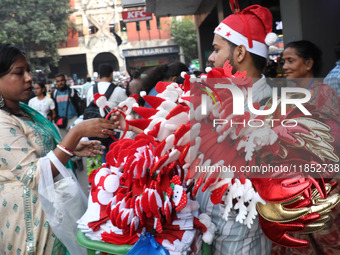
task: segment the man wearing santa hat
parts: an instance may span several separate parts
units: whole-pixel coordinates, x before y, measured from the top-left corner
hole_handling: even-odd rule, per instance
[[[254,5],[246,8],[242,11],[233,9],[234,13],[223,20],[216,28],[213,43],[214,50],[208,59],[214,66],[222,68],[227,60],[233,68],[233,74],[237,71],[243,72],[246,71],[246,76],[255,78],[253,86],[253,102],[265,103],[266,99],[270,98],[272,94],[272,89],[266,82],[265,78],[262,72],[266,64],[267,55],[269,46],[275,43],[277,36],[272,32],[272,15],[268,9],[258,5]],[[271,254],[271,242],[264,235],[259,225],[258,217],[254,221],[254,223],[250,229],[246,226],[235,221],[236,211],[231,211],[227,221],[222,218],[225,205],[221,204],[214,205],[210,200],[210,196],[209,192],[200,192],[197,197],[200,204],[201,211],[208,214],[217,227],[215,238],[213,245],[213,254]]]

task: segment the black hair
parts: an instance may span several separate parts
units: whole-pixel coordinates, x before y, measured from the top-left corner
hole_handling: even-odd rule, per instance
[[[339,61],[340,59],[340,42],[338,42],[334,49],[335,53],[336,60]]]
[[[278,63],[273,60],[268,60],[264,71],[264,75],[269,78],[276,78],[277,76],[277,71]]]
[[[65,74],[61,73],[57,73],[59,74],[56,74],[55,78],[59,77],[63,77],[65,80],[66,78]]]
[[[4,44],[0,43],[0,77],[1,77],[9,73],[10,69],[10,68],[15,61],[21,56],[25,56],[25,53],[15,46],[10,44]],[[4,110],[9,113],[17,116],[21,116],[21,114],[14,114],[12,110],[5,105],[0,109]]]
[[[299,40],[301,41],[296,41],[288,43],[285,47],[285,49],[289,48],[293,48],[296,50],[296,54],[300,57],[306,60],[312,59],[313,61],[312,71],[314,75],[314,76],[318,76],[320,73],[322,66],[322,59],[321,61],[322,52],[319,47],[316,46],[316,45],[309,41],[305,40]]]
[[[99,71],[98,71],[100,78],[106,77],[110,77],[114,70],[112,65],[106,63],[99,65]]]
[[[160,65],[162,66],[158,66],[150,68],[144,71],[140,76],[140,77],[142,80],[143,86],[143,90],[148,94],[153,87],[155,87],[158,82],[163,80],[167,71],[168,71],[168,66],[166,65]]]
[[[173,62],[175,63],[168,64],[168,68],[166,73],[165,74],[163,78],[163,80],[168,80],[173,77],[177,77],[176,78],[180,76],[181,72],[188,72],[189,70],[187,66],[183,63],[179,62]]]
[[[265,68],[267,61],[267,59],[263,57],[256,54],[250,52],[250,54],[251,56],[256,69],[261,71],[261,74]]]
[[[46,96],[46,87],[44,82],[36,82],[33,84],[38,84],[39,86],[43,91],[43,95]]]
[[[87,77],[86,80],[86,82],[91,82],[91,77]]]
[[[20,50],[20,49],[13,45],[8,44],[4,44],[0,43],[0,77],[6,75],[10,70],[10,68],[12,65],[20,56],[25,55],[23,51]]]
[[[258,70],[262,73],[266,65],[267,61],[267,59],[263,57],[253,53],[249,52],[255,67]],[[223,39],[227,41],[230,47],[230,52],[233,52],[237,46],[237,45],[222,37]],[[232,61],[230,64],[232,65]],[[232,60],[231,58],[230,62]]]
[[[133,75],[133,80],[138,79],[141,81],[142,86],[138,90],[138,95],[140,91],[144,91],[148,94],[153,87],[155,87],[158,82],[163,80],[166,73],[168,69],[168,65],[162,65],[160,66],[152,67],[148,69],[147,69],[141,73],[136,71]],[[130,88],[130,82],[127,86],[126,90],[126,94],[129,96],[131,95]],[[144,104],[144,100],[140,100],[139,104],[143,105]]]

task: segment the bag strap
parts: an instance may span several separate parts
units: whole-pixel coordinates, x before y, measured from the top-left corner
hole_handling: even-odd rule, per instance
[[[76,180],[76,178],[73,173],[72,171],[68,171],[66,168],[59,160],[55,155],[53,151],[50,151],[47,155],[48,157],[59,172],[64,178],[71,177],[75,180]]]
[[[108,100],[114,91],[116,87],[116,85],[112,83],[110,83],[110,84],[104,95],[105,95],[106,99]],[[93,96],[97,93],[99,93],[98,88],[98,83],[95,83],[93,86]],[[94,98],[93,100],[89,103],[94,103]]]
[[[96,81],[95,84],[93,86],[93,96],[97,93],[99,93],[98,88],[98,84]]]
[[[105,91],[105,96],[107,100],[108,100],[114,91],[116,87],[116,85],[112,83],[110,83],[110,84],[106,92]]]
[[[42,167],[44,167],[40,175],[38,190],[42,187],[46,187],[54,182],[51,168],[51,161],[49,157],[48,156],[40,159],[39,162]]]

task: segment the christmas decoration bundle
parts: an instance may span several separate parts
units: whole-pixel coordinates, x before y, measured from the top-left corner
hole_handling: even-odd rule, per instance
[[[211,68],[199,77],[183,74],[184,84],[158,82],[156,88],[158,96],[150,96],[141,91],[140,96],[153,108],[148,108],[138,105],[138,95],[131,96],[118,106],[125,108],[126,123],[144,130],[133,139],[121,139],[111,144],[105,163],[101,168],[93,171],[89,177],[91,188],[88,204],[88,210],[78,223],[78,227],[91,239],[116,244],[134,244],[143,232],[150,232],[158,242],[172,254],[187,254],[191,249],[195,236],[201,235],[204,242],[212,244],[216,227],[208,215],[199,213],[199,204],[194,200],[198,191],[209,192],[213,204],[225,203],[225,210],[221,215],[226,221],[232,209],[237,211],[236,221],[250,228],[257,216],[264,234],[273,242],[286,247],[306,247],[309,242],[292,237],[289,233],[296,232],[310,233],[322,229],[329,218],[330,211],[340,200],[339,194],[328,195],[335,185],[331,182],[330,163],[336,162],[334,172],[339,163],[331,145],[332,139],[329,133],[329,127],[318,120],[316,115],[306,116],[296,107],[290,107],[283,116],[279,107],[269,115],[257,115],[248,109],[265,110],[276,106],[273,99],[265,102],[252,102],[252,107],[246,106],[252,82],[244,73],[231,74],[232,69],[228,62],[221,68]],[[288,171],[294,164],[295,170],[310,164],[321,166],[319,173]],[[244,114],[234,114],[236,101],[241,99],[244,106]],[[242,93],[242,97],[234,98],[231,87],[215,86],[221,84],[233,86]],[[246,169],[268,169],[272,168],[280,171],[242,171]],[[130,119],[129,114],[133,111],[140,115],[141,119]]]

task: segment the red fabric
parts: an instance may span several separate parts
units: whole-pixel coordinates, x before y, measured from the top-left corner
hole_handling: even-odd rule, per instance
[[[109,218],[108,216],[105,217],[97,221],[91,222],[88,223],[88,226],[95,231],[99,230],[100,226],[101,225],[106,222]]]
[[[272,15],[268,9],[263,7],[259,5],[253,5],[246,8],[239,14],[234,14],[230,15],[221,22],[230,27],[237,32],[248,38],[248,30],[245,24],[245,19],[249,25],[249,31],[250,29],[252,39],[260,42],[264,43],[266,35],[272,31]],[[240,16],[244,15],[244,19]]]
[[[101,234],[102,240],[103,241],[109,243],[111,243],[117,245],[133,245],[139,238],[140,237],[136,234],[135,234],[132,236],[129,235],[131,234],[120,235],[116,234],[111,231],[110,233],[104,232]]]

